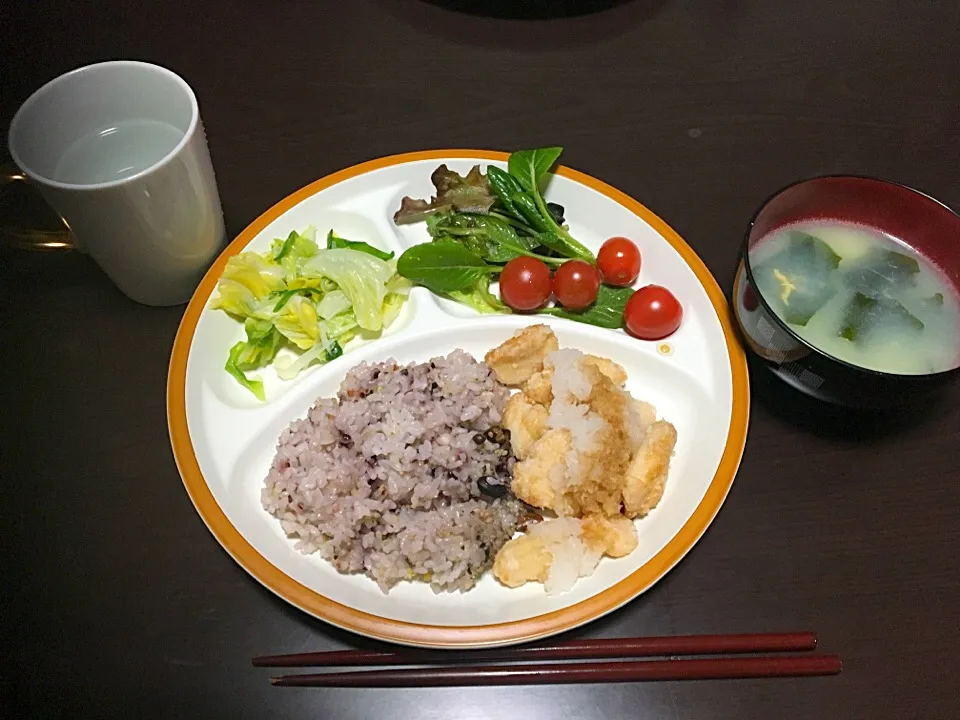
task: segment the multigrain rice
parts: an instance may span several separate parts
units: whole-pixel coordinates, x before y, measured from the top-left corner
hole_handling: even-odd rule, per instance
[[[373,365],[362,363],[348,372],[336,398],[319,398],[304,419],[296,421],[280,435],[277,452],[262,492],[262,502],[303,554],[318,553],[342,573],[364,573],[376,581],[385,593],[400,580],[428,581],[435,592],[468,590],[489,566],[500,547],[513,536],[524,515],[523,505],[508,492],[514,461],[508,432],[500,425],[509,390],[498,382],[487,367],[460,349],[426,363],[398,366],[392,359]]]

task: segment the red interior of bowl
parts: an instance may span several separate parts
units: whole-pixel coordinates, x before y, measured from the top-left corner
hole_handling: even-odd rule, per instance
[[[859,224],[882,231],[912,247],[939,267],[960,295],[960,217],[946,206],[921,193],[903,186],[869,178],[851,177],[822,177],[801,182],[785,189],[771,199],[758,214],[751,228],[748,242],[751,246],[782,226],[804,221],[841,221]]]

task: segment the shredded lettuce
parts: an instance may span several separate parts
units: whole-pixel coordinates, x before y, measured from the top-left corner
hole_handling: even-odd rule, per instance
[[[393,251],[387,253],[364,242],[351,241],[341,237],[332,230],[328,233],[327,240],[327,248],[349,248],[370,254],[382,260],[389,260],[393,258],[395,254]]]
[[[284,380],[289,380],[293,379],[304,369],[316,361],[323,362],[328,362],[343,354],[342,349],[338,342],[333,341],[328,348],[318,344],[306,352],[301,355],[295,360],[287,364],[283,365],[277,364],[276,369],[279,377]]]
[[[251,370],[260,368],[270,363],[274,358],[282,343],[283,338],[279,331],[268,322],[249,317],[245,322],[245,329],[247,336],[247,341],[242,343],[243,347],[236,360],[238,367],[242,370]]]
[[[349,298],[340,290],[335,290],[326,294],[317,306],[317,313],[325,320],[329,320],[338,315],[352,308],[352,304]]]
[[[399,294],[391,293],[386,296],[384,302],[382,309],[384,327],[389,326],[399,316],[406,294]]]
[[[279,377],[285,380],[292,379],[312,364],[328,362],[343,354],[343,346],[362,332],[365,337],[375,336],[397,319],[411,284],[397,275],[392,253],[386,253],[365,243],[349,241],[330,231],[327,248],[318,248],[315,229],[311,227],[299,233],[295,231],[273,241],[267,253],[244,252],[229,259],[222,275],[211,308],[222,310],[237,320],[243,321],[246,339],[231,346],[224,369],[262,402],[266,397],[262,380],[247,374],[274,363]],[[277,360],[278,352],[285,347],[297,354],[294,360]]]
[[[240,384],[246,388],[262,401],[266,400],[263,384],[261,380],[248,378],[244,371],[240,369],[238,362],[241,354],[244,350],[246,343],[241,341],[237,343],[231,348],[227,362],[224,369],[235,378]]]
[[[354,313],[361,328],[370,331],[378,331],[382,329],[382,305],[387,292],[387,284],[396,272],[395,263],[382,260],[362,251],[346,248],[331,248],[319,253],[304,264],[302,273],[307,277],[324,277],[336,283],[352,304]]]
[[[218,286],[218,294],[213,303],[213,309],[222,309],[231,314],[240,317],[247,317],[256,309],[259,302],[272,293],[284,290],[285,284],[282,269],[265,258],[253,252],[245,252],[230,258],[227,264]]]

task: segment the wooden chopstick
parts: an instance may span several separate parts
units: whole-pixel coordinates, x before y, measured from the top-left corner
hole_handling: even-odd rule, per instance
[[[252,664],[259,667],[323,667],[346,666],[446,664],[467,660],[471,662],[498,660],[563,660],[721,654],[732,653],[792,652],[814,650],[817,645],[816,635],[810,631],[785,633],[706,635],[580,640],[545,646],[531,646],[463,652],[439,651],[416,651],[392,652],[361,650],[351,650],[253,657]]]
[[[506,685],[532,685],[586,683],[615,683],[666,680],[690,680],[838,675],[843,667],[837,655],[792,655],[779,656],[709,658],[531,665],[418,668],[283,676],[270,679],[273,685],[285,687],[360,687],[365,688]]]

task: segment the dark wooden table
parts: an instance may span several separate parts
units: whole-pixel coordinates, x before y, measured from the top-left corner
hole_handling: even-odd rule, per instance
[[[837,678],[529,688],[373,691],[272,689],[248,661],[255,653],[337,648],[363,642],[311,619],[268,594],[221,550],[193,509],[181,485],[168,445],[164,399],[168,355],[182,309],[140,307],[121,295],[85,256],[2,253],[2,385],[3,717],[402,718],[960,718],[955,688],[960,672],[960,390],[932,408],[882,417],[851,417],[808,403],[755,372],[751,431],[740,473],[724,509],[689,557],[645,596],[576,636],[816,629],[825,648],[843,654],[845,672]],[[959,206],[960,4],[932,0],[788,3],[759,0],[631,1],[590,16],[532,22],[474,17],[415,0],[221,0],[168,2],[15,0],[3,8],[2,125],[31,90],[74,65],[122,57],[159,62],[181,73],[197,90],[231,234],[289,192],[336,169],[384,154],[434,147],[515,148],[557,143],[565,146],[564,162],[594,174],[641,200],[677,228],[728,288],[745,222],[762,198],[790,180],[822,173],[856,172],[900,180]]]

